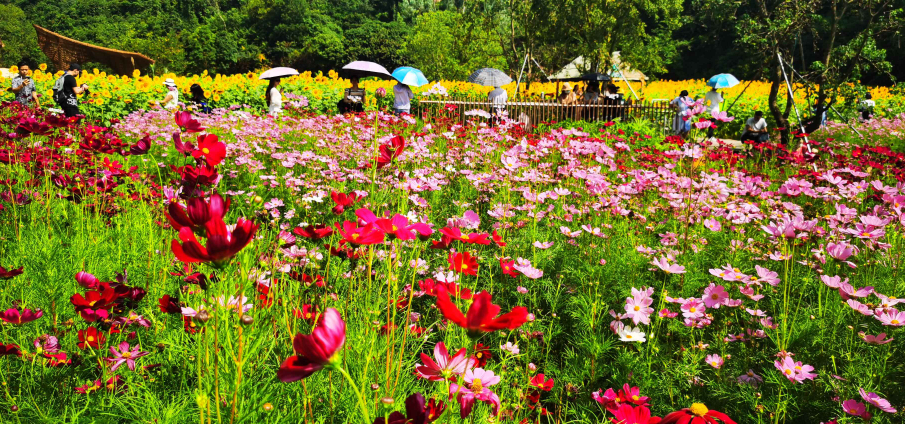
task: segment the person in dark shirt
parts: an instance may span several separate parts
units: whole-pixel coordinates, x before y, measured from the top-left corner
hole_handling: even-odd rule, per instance
[[[198,83],[191,85],[190,90],[191,96],[190,103],[192,107],[197,109],[197,111],[204,113],[211,113],[212,109],[208,104],[208,100],[203,89]]]
[[[81,67],[78,63],[73,63],[63,77],[63,85],[62,89],[63,97],[63,102],[61,106],[64,112],[66,117],[73,117],[81,114],[77,95],[89,92],[87,84],[78,85],[76,78],[81,73]]]

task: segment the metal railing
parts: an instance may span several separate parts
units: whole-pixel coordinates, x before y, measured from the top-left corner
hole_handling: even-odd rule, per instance
[[[575,104],[565,105],[557,101],[544,99],[509,101],[503,104],[489,102],[486,97],[450,96],[438,99],[434,98],[420,100],[413,108],[413,112],[418,116],[428,119],[439,117],[455,118],[464,123],[468,119],[490,120],[495,111],[504,110],[510,119],[524,123],[527,130],[541,125],[565,121],[607,122],[613,120],[630,121],[644,120],[650,122],[663,132],[669,131],[675,112],[666,100],[627,102],[623,104],[613,104],[603,98],[594,104]]]

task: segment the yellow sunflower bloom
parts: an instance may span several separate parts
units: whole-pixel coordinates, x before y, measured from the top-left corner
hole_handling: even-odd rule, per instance
[[[47,64],[45,63],[41,63],[38,68],[42,71],[46,71],[47,69]]]

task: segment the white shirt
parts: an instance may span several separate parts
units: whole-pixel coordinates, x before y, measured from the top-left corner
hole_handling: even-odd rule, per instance
[[[723,97],[719,92],[715,91],[708,91],[704,97],[704,102],[709,104],[711,113],[718,113],[720,110],[720,103],[724,101]]]
[[[171,96],[171,100],[162,106],[166,109],[174,109],[178,107],[179,97],[179,93],[178,89],[176,90],[168,90],[167,94]]]
[[[598,101],[600,96],[600,92],[592,91],[588,91],[583,94],[583,98],[584,102],[590,104],[590,103],[594,103]]]
[[[400,84],[402,83],[398,83],[393,87],[394,97],[394,108],[402,110],[410,110],[410,102],[414,96],[414,95],[410,88],[406,85]]]
[[[488,99],[494,106],[499,107],[503,106],[508,100],[508,95],[507,91],[501,88],[496,88],[488,94]]]
[[[767,124],[764,118],[761,118],[757,121],[755,117],[750,117],[746,122],[746,126],[744,131],[747,131],[747,127],[751,127],[754,131],[760,131],[767,128]]]
[[[282,98],[281,94],[277,88],[273,87],[270,92],[270,103],[268,109],[268,114],[274,116],[280,114],[282,111]]]
[[[875,101],[871,99],[866,99],[861,102],[862,107],[866,108],[868,107],[872,108],[875,107]]]

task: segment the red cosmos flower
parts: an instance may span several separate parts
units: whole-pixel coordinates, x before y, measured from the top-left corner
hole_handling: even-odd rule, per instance
[[[246,219],[240,218],[231,232],[221,218],[215,216],[205,224],[207,240],[206,246],[201,245],[190,228],[186,227],[179,230],[179,239],[184,243],[180,245],[178,240],[172,240],[171,248],[177,259],[186,263],[203,262],[209,262],[219,267],[228,261],[252,241],[258,226]]]
[[[529,382],[531,386],[544,391],[550,391],[554,386],[554,379],[550,378],[550,379],[545,380],[545,374],[541,373],[534,376]]]
[[[72,364],[72,359],[68,358],[66,352],[60,352],[55,354],[44,353],[43,356],[49,360],[46,366],[53,367],[59,367]]]
[[[292,232],[297,235],[305,238],[309,238],[315,240],[319,240],[328,237],[333,234],[334,231],[332,227],[328,226],[325,224],[320,224],[316,225],[309,225],[303,228],[301,227],[296,227]]]
[[[203,234],[205,228],[205,224],[214,217],[223,218],[228,211],[230,206],[230,199],[225,200],[218,194],[213,194],[208,201],[200,197],[189,198],[186,203],[188,206],[184,207],[175,202],[171,202],[167,207],[165,214],[169,222],[174,229],[180,230],[184,227],[189,227],[198,234]]]
[[[196,133],[205,130],[200,124],[197,120],[192,119],[190,112],[178,111],[175,114],[175,122],[178,126],[184,130],[189,133]]]
[[[0,356],[15,355],[21,357],[22,354],[20,346],[12,343],[8,344],[4,344],[0,343]]]
[[[319,287],[325,287],[325,282],[323,275],[312,276],[304,273],[299,273],[296,271],[292,271],[287,275],[292,279],[303,283],[307,286],[311,286],[313,284]]]
[[[339,312],[333,308],[328,308],[321,316],[311,335],[296,334],[293,343],[293,348],[296,354],[286,359],[281,365],[277,373],[278,378],[285,383],[301,380],[330,364],[335,354],[342,346],[345,340],[345,324]]]
[[[162,313],[171,314],[177,314],[181,313],[181,308],[177,298],[165,295],[158,300],[158,304],[159,308]]]
[[[507,260],[507,258],[500,258],[499,261],[503,274],[508,275],[512,277],[516,277],[520,275],[518,271],[514,269],[515,261],[511,260]]]
[[[453,240],[453,239],[445,235],[441,235],[441,241],[431,240],[431,244],[430,248],[433,249],[447,250],[450,246]]]
[[[83,271],[79,271],[75,276],[75,279],[78,284],[83,287],[94,290],[98,289],[101,282],[98,278],[91,274]]]
[[[503,241],[502,236],[500,236],[497,232],[497,230],[493,230],[491,238],[492,238],[492,241],[500,247],[504,247],[508,244]]]
[[[354,192],[351,192],[347,194],[340,192],[331,191],[331,199],[335,202],[336,206],[332,208],[332,212],[337,215],[341,215],[344,211],[346,207],[350,206],[357,202],[360,198],[358,194]]]
[[[488,245],[492,242],[488,239],[489,235],[485,233],[476,233],[464,234],[457,228],[451,228],[447,227],[439,230],[441,234],[445,235],[454,240],[458,240],[466,243],[475,244]]]
[[[194,150],[195,150],[195,146],[191,143],[182,141],[181,133],[175,132],[172,136],[175,148],[177,152],[181,153],[185,156],[191,155]]]
[[[644,406],[633,407],[628,404],[622,404],[613,412],[615,417],[611,419],[611,423],[616,424],[656,424],[662,422],[660,417],[652,417],[649,409]]]
[[[209,166],[214,167],[223,161],[226,155],[226,147],[225,143],[219,142],[218,137],[213,134],[206,134],[198,137],[198,148],[192,152],[192,156],[196,159],[204,158],[204,159]]]
[[[381,243],[384,241],[384,235],[381,231],[375,230],[373,224],[368,224],[362,227],[358,227],[356,223],[349,221],[344,221],[341,227],[339,223],[335,224],[337,230],[346,242],[357,245],[371,245]]]
[[[618,399],[624,402],[629,402],[638,405],[647,405],[648,403],[649,397],[641,396],[639,387],[631,387],[626,383],[623,387],[618,393]]]
[[[8,270],[0,265],[0,279],[10,279],[23,273],[23,267],[19,267],[18,269],[10,269]]]
[[[39,318],[43,315],[43,311],[39,309],[33,311],[29,309],[20,310],[19,307],[7,309],[6,311],[0,312],[0,319],[8,323],[16,325],[24,324],[35,320]]]
[[[151,147],[151,141],[149,135],[144,135],[146,136],[139,140],[133,145],[129,149],[130,154],[134,156],[147,154]]]
[[[29,133],[41,136],[45,136],[49,135],[53,132],[53,128],[45,122],[39,121],[32,117],[28,117],[19,121],[16,131],[21,134],[29,134]]]
[[[198,332],[199,325],[191,318],[193,317],[183,316],[184,331],[190,334],[194,334]]]
[[[373,424],[428,424],[439,418],[445,406],[441,401],[438,407],[433,398],[429,404],[426,404],[424,397],[419,393],[414,393],[405,400],[405,405],[406,413],[394,412],[390,413],[386,420],[384,417],[379,417],[374,420]]]
[[[81,349],[85,349],[88,347],[95,349],[100,349],[100,346],[104,344],[106,340],[106,335],[94,327],[89,327],[88,329],[78,331],[78,337],[79,341],[77,345]]]
[[[491,303],[493,297],[486,290],[477,295],[464,316],[449,297],[449,293],[443,290],[437,297],[437,306],[445,318],[466,329],[471,333],[496,331],[503,329],[516,329],[527,321],[527,308],[520,306],[513,308],[510,312],[503,315],[497,316],[500,311],[500,307]]]
[[[171,165],[172,169],[176,171],[181,176],[183,185],[186,190],[192,189],[198,185],[211,185],[215,183],[219,177],[219,175],[216,169],[209,166],[205,163],[197,167],[191,165],[187,165],[177,168]]]
[[[450,253],[448,259],[451,270],[469,275],[477,275],[478,264],[476,257],[472,257],[469,252],[460,253]]]
[[[415,223],[410,225],[408,220],[404,215],[396,214],[391,218],[377,218],[372,211],[365,208],[356,210],[356,216],[360,218],[365,224],[373,224],[381,231],[393,238],[397,238],[401,240],[411,240],[417,237],[413,234],[417,232],[419,238],[425,239],[430,236],[433,232],[429,225],[422,223]]]
[[[406,144],[404,139],[401,136],[397,135],[391,139],[389,144],[384,144],[379,147],[379,154],[377,160],[377,168],[380,169],[388,165],[396,158],[400,156],[404,149]]]
[[[301,309],[301,310],[297,308],[293,309],[293,314],[296,318],[305,320],[313,323],[316,317],[318,313],[316,305],[304,304]]]
[[[683,408],[682,410],[673,412],[664,417],[660,424],[718,424],[717,419],[727,424],[738,424],[725,414],[721,412],[713,410],[709,410],[703,403],[695,403],[689,408]]]
[[[435,282],[433,279],[427,279],[418,282],[420,290],[424,292],[424,294],[432,296],[437,296],[443,289],[455,298],[466,300],[471,300],[473,297],[471,290],[467,288],[462,288],[456,283]]]
[[[492,354],[488,347],[480,343],[477,343],[474,348],[474,355],[472,356],[474,367],[478,367],[483,368],[492,357]]]

